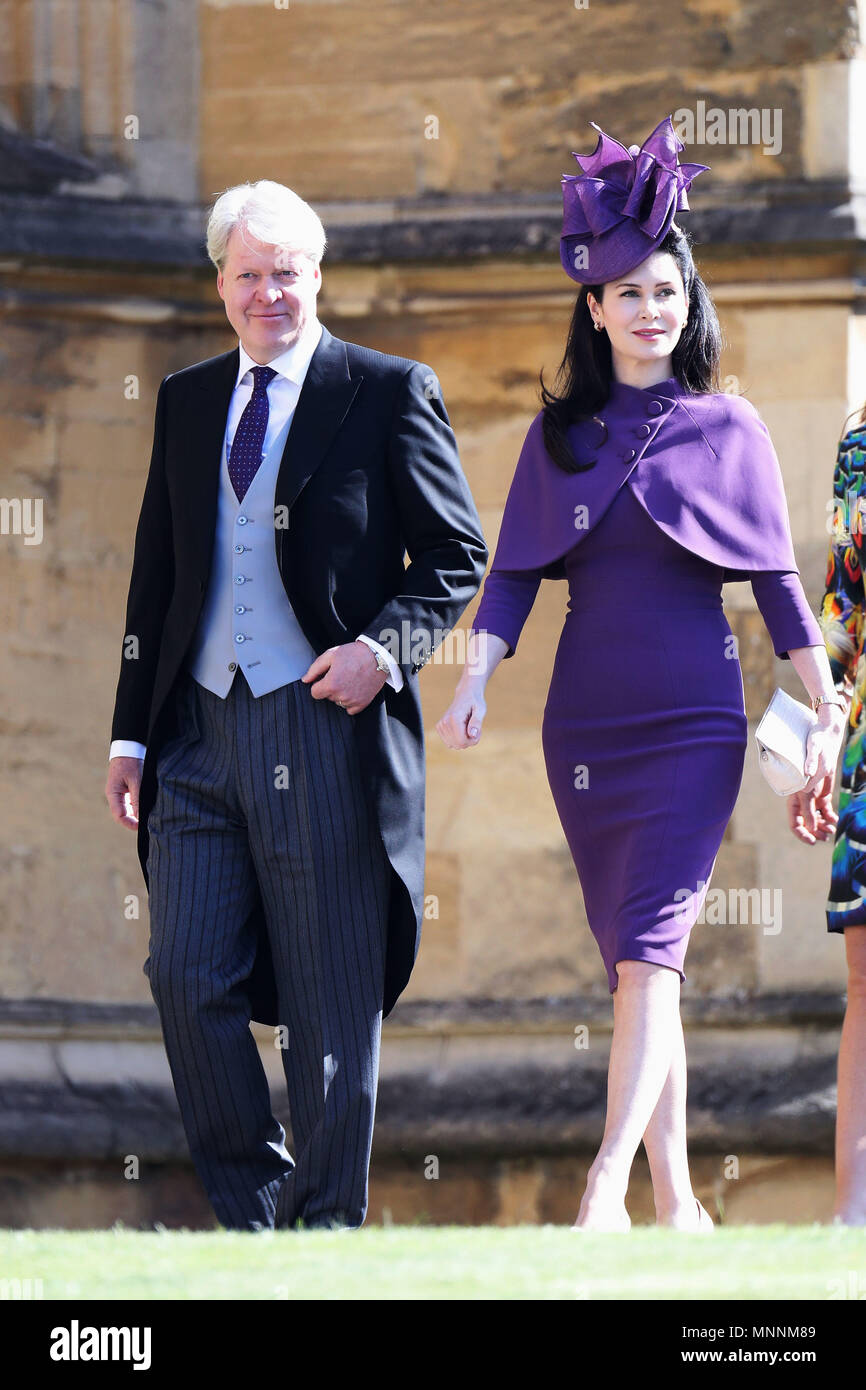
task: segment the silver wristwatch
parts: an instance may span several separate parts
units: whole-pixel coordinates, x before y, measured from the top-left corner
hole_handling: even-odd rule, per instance
[[[383,654],[383,653],[371,647],[369,649],[375,657],[377,669],[386,674],[390,675],[390,667]]]

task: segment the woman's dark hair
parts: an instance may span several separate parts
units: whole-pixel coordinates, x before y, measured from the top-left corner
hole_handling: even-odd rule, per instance
[[[613,380],[611,350],[608,335],[595,330],[587,301],[589,291],[601,302],[605,286],[582,285],[574,308],[565,353],[556,378],[557,391],[548,390],[540,373],[543,414],[542,424],[544,445],[553,460],[566,472],[580,472],[595,466],[595,460],[579,465],[571,449],[566,434],[568,426],[580,420],[591,418],[607,403]],[[692,259],[690,236],[674,223],[656,251],[670,253],[680,270],[688,306],[687,323],[672,353],[673,374],[684,388],[697,393],[720,390],[719,375],[722,335],[715,307]]]

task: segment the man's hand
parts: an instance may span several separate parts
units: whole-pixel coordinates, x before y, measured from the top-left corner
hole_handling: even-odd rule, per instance
[[[139,795],[142,776],[143,760],[133,757],[116,757],[110,760],[105,793],[112,815],[116,821],[132,829],[138,829]]]
[[[363,642],[355,641],[328,649],[315,659],[301,678],[306,683],[312,682],[311,693],[315,699],[325,698],[342,705],[348,714],[357,714],[367,706],[386,681],[388,672],[379,671],[373,650]]]

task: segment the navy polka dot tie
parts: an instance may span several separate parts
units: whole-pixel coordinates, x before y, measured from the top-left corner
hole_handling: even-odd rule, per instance
[[[262,461],[264,440],[268,423],[269,411],[267,392],[268,383],[277,374],[274,369],[266,366],[257,366],[252,369],[254,381],[253,392],[241,415],[231,447],[228,466],[229,476],[238,500],[242,501]]]

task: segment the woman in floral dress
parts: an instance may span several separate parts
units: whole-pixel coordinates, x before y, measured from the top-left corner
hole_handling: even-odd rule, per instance
[[[828,777],[809,798],[800,793],[789,798],[789,823],[795,835],[807,844],[835,837],[826,914],[828,931],[844,933],[848,971],[848,997],[839,1050],[835,1221],[848,1225],[866,1225],[866,740],[866,659],[864,655],[863,543],[866,530],[866,405],[857,422],[840,440],[834,474],[831,532],[825,590],[821,608],[821,623],[836,689],[849,701],[848,732],[842,758],[838,817],[832,807],[833,777]]]

